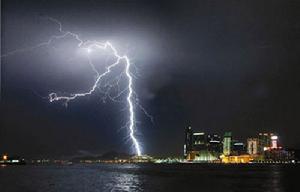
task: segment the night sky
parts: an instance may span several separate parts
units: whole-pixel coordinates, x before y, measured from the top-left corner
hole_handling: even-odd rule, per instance
[[[185,127],[191,125],[194,130],[222,134],[226,131],[232,131],[234,138],[244,140],[248,137],[255,137],[261,130],[279,133],[281,143],[288,147],[300,148],[300,66],[300,2],[283,0],[259,1],[166,1],[84,0],[80,1],[68,0],[47,1],[2,0],[1,50],[2,54],[17,49],[28,47],[48,40],[50,36],[58,34],[58,26],[44,18],[50,16],[62,22],[64,29],[79,34],[82,39],[87,40],[111,41],[121,53],[126,54],[133,60],[138,72],[138,78],[134,80],[135,89],[139,96],[140,102],[154,118],[154,124],[139,110],[137,110],[138,126],[138,137],[143,146],[143,152],[152,155],[182,155]],[[50,104],[46,97],[50,92],[71,93],[85,91],[93,84],[94,76],[89,65],[74,48],[77,44],[70,39],[65,39],[33,51],[21,52],[1,59],[1,110],[0,153],[4,152],[30,157],[39,157],[44,156],[55,157],[88,154],[99,154],[112,150],[132,153],[131,141],[126,138],[127,130],[121,128],[128,116],[124,105],[109,101],[102,103],[100,93],[70,102],[67,108],[60,102]]]

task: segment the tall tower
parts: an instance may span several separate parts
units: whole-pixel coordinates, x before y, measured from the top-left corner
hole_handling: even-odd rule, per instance
[[[259,152],[262,154],[264,154],[264,152],[269,150],[273,148],[277,148],[277,144],[278,136],[273,133],[259,133]]]
[[[278,147],[278,136],[276,135],[272,135],[271,138],[271,149],[277,149]]]
[[[231,152],[231,146],[232,136],[231,132],[225,132],[223,142],[223,153],[225,156],[229,156]]]
[[[249,138],[247,141],[247,150],[248,154],[253,155],[257,155],[259,152],[259,140],[256,138]]]
[[[192,151],[193,147],[193,132],[191,127],[190,126],[186,128],[185,131],[185,135],[184,150],[184,156],[186,157],[188,152],[191,151]]]

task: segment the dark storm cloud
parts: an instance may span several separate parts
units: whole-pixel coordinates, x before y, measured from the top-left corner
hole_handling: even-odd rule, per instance
[[[63,24],[65,29],[78,33],[84,39],[111,40],[121,52],[128,54],[138,68],[140,78],[135,83],[142,103],[154,117],[155,121],[153,125],[141,114],[137,114],[142,124],[139,124],[140,136],[147,154],[181,154],[184,126],[191,125],[197,130],[222,134],[225,130],[231,130],[236,137],[244,138],[255,135],[259,131],[274,131],[280,134],[284,143],[292,147],[300,147],[298,140],[299,94],[299,24],[299,1],[250,1],[246,2],[230,1],[68,1],[6,1],[2,4],[2,53],[21,47],[30,46],[45,40],[51,35],[57,34],[57,26],[41,18],[46,15],[59,19]],[[67,109],[57,104],[51,104],[33,93],[45,95],[51,91],[61,91],[70,92],[86,89],[93,80],[90,69],[77,51],[72,48],[76,41],[54,42],[55,49],[44,48],[28,53],[20,53],[13,57],[2,58],[2,102],[3,124],[1,141],[5,149],[18,152],[31,150],[31,154],[51,153],[62,145],[57,154],[82,150],[99,152],[111,149],[127,150],[131,143],[124,143],[125,131],[118,131],[125,115],[117,104],[101,104],[99,97],[94,96],[71,103]],[[22,143],[22,147],[13,143],[17,140]],[[75,61],[68,61],[75,57]],[[38,149],[42,151],[32,152]]]

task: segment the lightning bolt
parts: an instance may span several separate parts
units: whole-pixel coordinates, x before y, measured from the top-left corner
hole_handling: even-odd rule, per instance
[[[99,88],[103,78],[109,74],[114,68],[123,64],[124,64],[124,74],[126,75],[128,82],[127,87],[121,91],[120,90],[118,95],[113,97],[109,94],[109,90],[104,91],[106,97],[107,97],[113,101],[117,101],[116,99],[127,91],[126,101],[127,103],[129,115],[129,120],[126,124],[126,128],[127,126],[129,131],[129,136],[134,146],[135,152],[138,156],[142,155],[141,147],[138,140],[135,135],[136,131],[136,123],[134,106],[139,107],[144,113],[148,117],[152,120],[154,118],[138,103],[138,98],[133,88],[133,76],[131,72],[131,64],[130,60],[127,55],[120,55],[114,46],[109,42],[102,43],[97,41],[89,41],[91,40],[84,41],[80,39],[79,35],[69,31],[64,31],[61,22],[55,19],[50,17],[45,18],[57,24],[61,35],[56,35],[52,36],[46,41],[36,45],[22,49],[15,50],[0,56],[5,57],[18,53],[18,52],[31,51],[43,46],[47,46],[51,44],[54,40],[62,39],[67,37],[71,37],[78,41],[78,47],[85,49],[88,53],[92,51],[103,50],[107,50],[111,51],[116,61],[108,66],[106,68],[104,72],[100,74],[93,63],[89,55],[88,60],[93,70],[97,75],[93,85],[87,92],[74,93],[67,96],[63,95],[61,96],[54,92],[50,93],[48,98],[50,102],[63,101],[66,106],[69,102],[78,98],[87,96],[93,94],[97,88]],[[118,84],[120,77],[118,77],[115,84],[119,85]],[[110,87],[114,87],[111,84]]]

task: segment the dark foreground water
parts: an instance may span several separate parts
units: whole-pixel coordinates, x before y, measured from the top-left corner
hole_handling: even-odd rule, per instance
[[[300,178],[297,177],[300,170],[300,165],[232,165],[210,164],[178,164],[174,165],[152,164],[139,165],[129,164],[122,165],[110,164],[84,165],[79,164],[70,166],[59,166],[55,165],[47,166],[33,166],[29,165],[23,166],[14,166],[0,167],[0,192],[67,192],[122,191],[185,191],[234,191],[238,192],[243,191],[261,191],[265,192],[282,191],[300,191],[295,187],[300,187]]]

